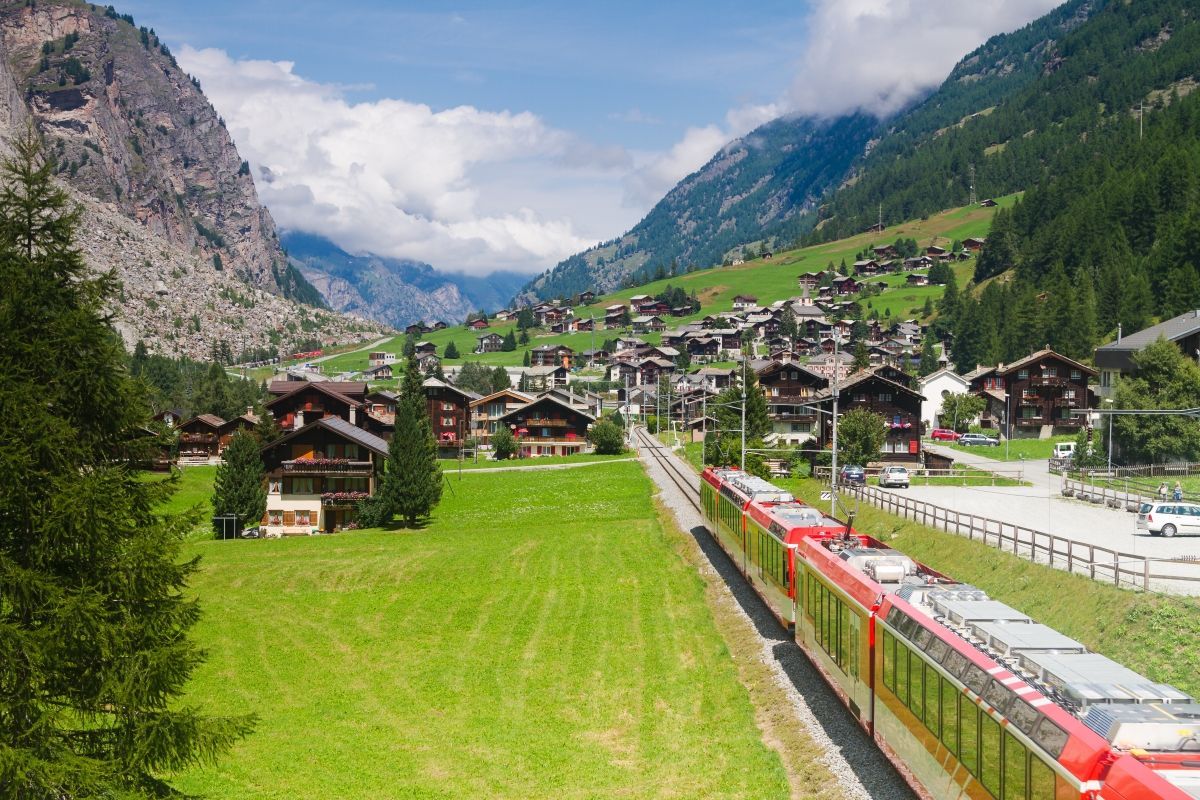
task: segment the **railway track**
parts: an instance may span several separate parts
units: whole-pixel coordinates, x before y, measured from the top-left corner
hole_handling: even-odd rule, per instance
[[[889,799],[916,800],[911,789],[842,703],[757,593],[711,536],[699,497],[699,476],[671,454],[671,450],[641,427],[634,429],[633,441],[641,451],[647,451],[657,470],[647,470],[662,490],[670,488],[654,476],[659,470],[676,490],[675,512],[696,517],[696,524],[680,522],[696,541],[709,566],[728,591],[729,601],[736,605],[754,629],[758,651],[753,657],[771,667],[772,677],[790,709],[792,724],[798,724],[812,741],[820,755],[802,754],[800,760],[814,759],[830,771],[842,797],[851,800]]]
[[[670,456],[670,448],[660,442],[644,428],[635,428],[635,435],[642,448],[650,451],[655,459],[662,467],[667,476],[678,489],[690,505],[699,513],[703,511],[699,501],[698,482],[699,476],[689,470],[680,467],[678,461]]]

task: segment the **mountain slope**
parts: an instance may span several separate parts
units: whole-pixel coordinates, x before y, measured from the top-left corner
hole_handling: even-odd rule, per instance
[[[78,190],[115,208],[174,246],[193,252],[261,290],[314,303],[320,299],[286,263],[270,213],[259,203],[254,184],[222,121],[196,84],[180,70],[165,45],[150,31],[134,27],[132,18],[96,6],[64,0],[45,0],[40,3],[0,4],[0,97],[8,123],[21,124],[31,119],[57,161],[62,178]]]
[[[377,320],[397,328],[419,321],[461,322],[470,313],[481,309],[490,311],[502,308],[528,277],[517,273],[499,272],[483,277],[441,272],[422,262],[366,255],[352,256],[324,238],[299,232],[287,232],[282,239],[291,263],[323,296],[331,308]]]
[[[675,260],[704,267],[717,263],[736,245],[767,239],[795,241],[823,222],[818,239],[841,238],[877,223],[881,202],[884,222],[915,218],[929,211],[966,203],[969,192],[969,167],[965,160],[951,176],[921,171],[922,160],[910,158],[915,152],[973,119],[985,119],[995,105],[1040,78],[1059,38],[1088,19],[1099,2],[1074,0],[1016,32],[996,36],[964,58],[938,90],[918,105],[882,122],[864,113],[823,121],[806,118],[776,120],[728,145],[698,172],[684,179],[629,234],[567,259],[526,287],[526,296],[543,298],[593,288],[606,291],[631,278],[638,280]],[[901,174],[874,181],[873,167],[899,159],[916,166]],[[914,196],[938,195],[935,206],[914,200]],[[844,195],[855,198],[851,208],[836,204]],[[988,193],[1004,193],[984,180]],[[832,193],[835,209],[823,205]],[[1005,184],[1005,192],[1022,188]]]
[[[604,293],[629,280],[646,280],[655,269],[672,264],[706,266],[720,262],[729,249],[758,238],[764,226],[784,221],[812,206],[828,187],[840,181],[852,161],[861,155],[877,125],[872,118],[851,114],[828,121],[806,117],[778,119],[727,145],[702,168],[680,182],[631,230],[621,237],[570,257],[526,286],[526,296],[545,298],[576,293],[589,288]]]

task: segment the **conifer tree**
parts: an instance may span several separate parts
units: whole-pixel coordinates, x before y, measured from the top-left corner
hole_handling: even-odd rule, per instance
[[[855,344],[853,356],[854,359],[853,364],[855,370],[867,369],[870,365],[870,357],[864,340],[860,339]]]
[[[429,420],[423,383],[414,359],[408,359],[395,418],[395,426],[379,491],[382,520],[386,522],[394,516],[401,516],[405,525],[412,527],[421,519],[427,517],[440,500],[442,489],[442,474],[437,458],[437,446]]]
[[[203,655],[187,636],[200,611],[184,592],[197,560],[181,558],[180,542],[196,520],[192,514],[164,514],[156,510],[178,485],[173,481],[143,481],[127,464],[148,455],[133,436],[150,418],[144,386],[128,376],[122,344],[109,324],[106,308],[116,300],[117,284],[112,274],[91,275],[72,240],[80,217],[52,181],[53,165],[42,156],[35,131],[29,129],[13,141],[14,158],[5,165],[0,193],[0,409],[0,469],[5,478],[0,500],[0,717],[0,794],[18,797],[158,797],[170,791],[165,776],[191,764],[210,761],[251,730],[252,717],[208,717],[182,704],[184,687]]]
[[[444,353],[444,359],[459,359],[460,354],[455,342],[451,341],[446,346]]]
[[[516,339],[512,330],[511,329],[504,335],[501,350],[505,352],[510,352],[515,351],[517,346]]]
[[[250,525],[261,519],[266,507],[266,489],[263,481],[264,468],[259,452],[260,445],[255,435],[245,431],[237,431],[223,453],[224,460],[216,471],[212,504],[216,515],[231,514],[236,515],[243,525]]]
[[[919,374],[924,377],[938,370],[938,359],[936,349],[937,341],[930,331],[926,336],[923,342],[919,367]]]

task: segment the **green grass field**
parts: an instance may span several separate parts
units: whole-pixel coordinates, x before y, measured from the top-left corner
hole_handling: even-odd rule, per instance
[[[188,466],[178,471],[179,479],[178,489],[162,507],[162,511],[169,513],[179,513],[198,507],[200,511],[200,518],[192,532],[192,536],[201,537],[211,533],[211,521],[212,511],[211,500],[213,485],[217,467],[213,465]],[[168,479],[167,473],[143,473],[143,480],[156,481]]]
[[[637,463],[544,473],[479,473],[452,482],[429,528],[413,532],[370,531],[272,541],[196,542],[188,550],[204,558],[192,586],[206,613],[195,634],[210,656],[192,680],[189,699],[212,711],[255,711],[261,718],[256,732],[214,767],[190,770],[174,782],[182,791],[223,798],[557,798],[633,797],[784,798],[790,793],[781,759],[763,744],[750,701],[705,603],[704,582],[678,552],[680,534],[659,524],[648,480]]]
[[[876,537],[944,573],[985,590],[993,598],[1006,603],[1119,662],[1157,681],[1167,682],[1193,695],[1200,691],[1200,675],[1194,666],[1200,662],[1200,600],[1139,593],[1117,588],[1046,566],[1034,564],[967,538],[947,534],[885,512],[864,503],[859,505],[855,528]],[[819,507],[829,508],[818,499],[822,485],[814,480],[795,480],[779,482],[794,493]]]
[[[542,456],[519,459],[513,458],[500,461],[482,457],[477,462],[470,459],[464,460],[461,466],[464,471],[478,469],[495,469],[603,462],[636,457],[633,451],[616,455],[605,455],[592,453],[561,456]],[[454,474],[459,468],[459,461],[452,459],[441,459],[439,462],[445,474]]]
[[[999,446],[963,446],[940,441],[927,440],[929,444],[944,446],[963,452],[1003,461],[1011,461],[1049,459],[1053,453],[1054,445],[1059,442],[1075,442],[1075,434],[1054,436],[1048,439],[1013,438],[1006,445],[1002,439]],[[995,436],[994,432],[987,435]]]
[[[801,272],[823,270],[830,264],[853,263],[855,254],[871,244],[890,243],[901,237],[914,238],[922,247],[935,242],[947,248],[953,240],[986,235],[995,209],[974,206],[955,209],[890,227],[877,234],[865,233],[821,245],[776,253],[772,260],[755,259],[737,266],[707,269],[626,289],[604,296],[591,305],[575,308],[576,317],[604,320],[604,307],[640,294],[656,295],[669,284],[696,292],[702,306],[700,314],[667,320],[670,328],[714,313],[731,310],[733,297],[740,293],[754,294],[762,304],[799,295],[796,279]],[[626,332],[601,330],[591,333],[534,335],[529,344],[512,351],[476,355],[472,353],[479,334],[459,325],[422,336],[437,345],[440,354],[452,340],[463,357],[442,362],[447,367],[474,360],[490,365],[521,366],[525,351],[542,344],[566,344],[579,353]],[[869,279],[883,281],[895,288],[867,300],[881,318],[900,319],[921,317],[925,299],[939,300],[943,287],[906,287],[906,273]],[[342,354],[322,364],[328,374],[367,368],[367,352]],[[953,264],[960,288],[965,286],[974,269],[974,260]],[[515,329],[515,322],[494,323],[485,331],[503,334]],[[399,353],[405,338],[400,335],[378,349]],[[997,199],[999,208],[1014,204],[1017,194]],[[658,332],[639,337],[655,345],[661,340]]]

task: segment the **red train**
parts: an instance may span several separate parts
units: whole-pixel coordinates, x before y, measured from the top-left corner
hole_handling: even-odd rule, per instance
[[[288,360],[305,360],[319,357],[323,355],[323,350],[321,349],[311,351],[294,353],[288,356]]]
[[[1091,800],[1200,799],[1200,703],[1170,686],[1152,682],[966,584],[961,584],[802,502],[772,484],[737,469],[706,468],[700,483],[703,510],[719,543],[858,720],[921,796],[938,800],[1063,800],[1082,797]]]

